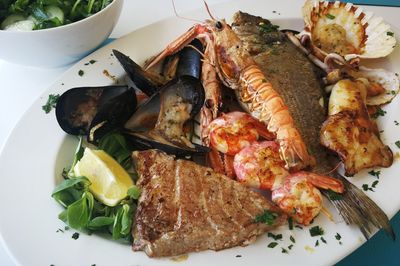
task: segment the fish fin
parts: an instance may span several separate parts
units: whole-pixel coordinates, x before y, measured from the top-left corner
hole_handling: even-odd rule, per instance
[[[368,240],[374,232],[374,228],[382,229],[394,240],[397,238],[387,216],[380,207],[358,188],[350,182],[344,177],[337,173],[336,177],[342,181],[345,187],[345,191],[339,199],[333,199],[329,198],[327,190],[323,192],[339,212],[347,224],[354,224],[358,226],[364,236]]]

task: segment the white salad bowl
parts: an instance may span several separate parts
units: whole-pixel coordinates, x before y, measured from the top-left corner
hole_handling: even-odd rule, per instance
[[[102,10],[92,16],[76,22],[58,27],[33,31],[10,31],[0,30],[0,58],[13,63],[39,67],[58,67],[72,63],[82,58],[97,48],[103,42],[108,38],[117,22],[123,5],[123,0],[115,0]]]

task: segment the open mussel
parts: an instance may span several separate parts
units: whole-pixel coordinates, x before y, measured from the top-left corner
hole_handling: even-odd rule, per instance
[[[136,87],[138,89],[148,96],[150,96],[157,92],[159,88],[164,82],[163,78],[155,74],[151,74],[151,72],[146,72],[137,64],[130,58],[126,55],[116,50],[113,50],[113,53],[118,60],[130,79]]]
[[[202,63],[201,59],[203,52],[203,46],[200,40],[195,39],[191,42],[184,48],[176,54],[169,56],[164,60],[162,68],[162,72],[164,77],[168,80],[170,80],[176,77],[187,75],[197,78],[200,78],[201,69]]]
[[[56,109],[56,117],[60,126],[66,133],[74,135],[88,135],[89,142],[96,142],[102,136],[108,132],[122,126],[131,116],[134,112],[137,106],[137,101],[134,89],[127,86],[105,86],[101,87],[83,87],[73,88],[62,94],[57,102]]]
[[[142,104],[129,120],[125,124],[126,134],[129,140],[135,144],[137,149],[142,149],[157,148],[176,155],[185,155],[209,152],[208,148],[192,143],[187,136],[187,124],[199,111],[204,101],[204,90],[199,80],[190,76],[181,76],[169,82],[156,93],[149,98],[146,102]]]

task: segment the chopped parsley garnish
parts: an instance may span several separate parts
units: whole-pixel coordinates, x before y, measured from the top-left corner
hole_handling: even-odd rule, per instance
[[[400,124],[397,120],[394,120],[394,124],[397,126]]]
[[[288,246],[288,249],[291,250],[293,246],[293,244],[292,244]]]
[[[64,233],[64,230],[63,230],[59,228],[59,230],[58,228],[56,232],[58,233],[59,232]]]
[[[263,210],[265,211],[261,214],[256,216],[255,218],[255,222],[258,223],[264,223],[268,225],[272,225],[277,217],[278,217],[278,214],[269,210]]]
[[[72,236],[73,239],[77,240],[79,237],[79,233],[77,232],[75,232]]]
[[[325,234],[324,233],[323,229],[319,226],[315,226],[309,229],[310,234],[312,237],[317,236]]]
[[[282,238],[282,234],[278,234],[276,235],[270,232],[268,232],[267,236],[272,238],[276,241],[277,240],[281,240]]]
[[[322,236],[320,239],[325,245],[327,242]]]
[[[84,71],[83,70],[79,70],[78,73],[79,76],[83,76],[84,75]]]
[[[267,23],[269,24],[262,22],[260,22],[259,25],[261,32],[269,33],[270,32],[277,32],[279,28],[279,26],[277,25],[271,24],[273,23]]]
[[[324,15],[329,19],[335,19],[335,16],[328,13]]]
[[[336,233],[335,238],[336,240],[340,240],[341,239],[341,235],[338,233]]]
[[[371,186],[370,188],[368,184],[363,184],[362,187],[363,190],[366,191],[370,191],[374,192],[373,188]]]
[[[291,234],[290,239],[292,243],[295,243],[296,242],[293,236]]]
[[[293,230],[293,219],[294,218],[290,217],[289,216],[288,221],[289,230]]]
[[[314,247],[319,246],[319,240],[316,240],[316,241],[314,246],[316,246]]]
[[[330,200],[340,200],[342,199],[342,195],[333,191],[334,190],[328,189],[327,191],[327,195]]]
[[[284,253],[288,254],[288,251],[284,248],[282,248],[282,253]]]
[[[243,256],[241,255],[236,255],[235,257],[239,258]]]
[[[400,147],[400,141],[396,141],[395,144],[399,149]]]
[[[387,35],[390,36],[394,36],[394,33],[392,32],[387,32]]]
[[[376,111],[372,116],[372,118],[378,118],[380,116],[384,116],[386,113],[386,111],[385,111],[379,107],[378,107]]]
[[[48,99],[45,105],[42,106],[42,110],[44,110],[46,114],[50,112],[53,109],[51,108],[55,108],[58,100],[60,96],[59,94],[49,94]]]
[[[367,173],[378,178],[379,180],[381,172],[382,171],[377,171],[374,170],[370,171]]]
[[[270,248],[274,248],[279,244],[276,242],[272,242],[267,246]]]
[[[89,61],[90,64],[93,64],[97,62],[97,61],[92,59],[92,60]]]
[[[376,186],[379,182],[380,181],[376,180],[372,183],[371,187],[374,188],[376,188]]]
[[[295,225],[296,228],[303,230],[303,228],[299,225]]]

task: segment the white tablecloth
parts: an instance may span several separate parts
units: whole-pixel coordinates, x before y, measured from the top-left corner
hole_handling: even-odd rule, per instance
[[[37,98],[69,68],[69,66],[53,69],[44,69],[25,67],[0,60],[0,152],[13,128],[34,101]],[[132,0],[125,0],[124,7],[119,21],[110,37],[117,38],[146,25],[174,15],[170,0],[148,0],[144,1]],[[369,6],[368,10],[385,17],[386,21],[396,26],[400,26],[400,8],[378,7]],[[179,13],[203,7],[203,0],[174,0]],[[0,246],[0,265],[5,266],[14,264],[4,247]],[[206,0],[211,7],[214,4],[229,1],[227,0]],[[279,0],[290,4],[294,0]]]

